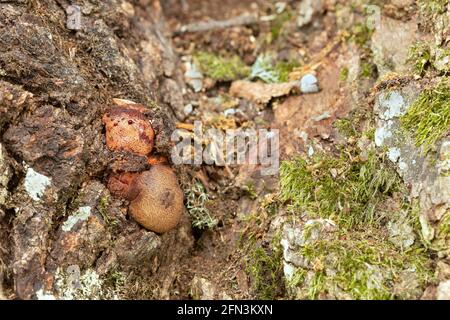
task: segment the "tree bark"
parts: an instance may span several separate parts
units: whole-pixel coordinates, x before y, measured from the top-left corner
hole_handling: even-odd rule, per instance
[[[100,1],[28,0],[0,1],[0,278],[3,272],[3,291],[0,283],[0,297],[27,299],[43,297],[66,297],[68,290],[60,285],[75,271],[82,277],[89,270],[104,280],[112,272],[118,271],[168,282],[173,275],[171,265],[187,252],[192,243],[188,221],[186,217],[177,229],[161,236],[145,230],[126,217],[127,204],[123,200],[113,198],[105,187],[108,175],[117,168],[117,158],[130,156],[110,152],[106,147],[101,117],[113,103],[112,98],[127,99],[148,106],[152,124],[156,132],[156,152],[168,156],[170,147],[170,135],[176,119],[182,110],[182,87],[181,74],[169,40],[165,38],[166,31],[159,2],[147,0],[122,1],[118,0]],[[73,12],[69,5],[78,5],[81,13],[79,26],[72,24]],[[70,292],[74,297],[89,298],[101,298],[107,296],[105,292],[90,296],[78,296],[76,288]],[[131,169],[137,171],[145,168],[145,163]],[[167,297],[161,292],[153,293],[160,297]]]

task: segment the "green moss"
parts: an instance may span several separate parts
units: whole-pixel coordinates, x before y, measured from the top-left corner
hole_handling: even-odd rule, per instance
[[[409,53],[408,62],[412,63],[415,73],[419,75],[423,75],[428,67],[432,65],[432,59],[430,46],[425,42],[417,42],[409,49]]]
[[[274,299],[278,297],[283,289],[281,284],[283,283],[282,279],[283,275],[282,250],[276,246],[274,249],[264,249],[266,248],[256,246],[247,254],[246,272],[250,275],[252,286],[258,299]]]
[[[447,212],[442,219],[439,226],[438,230],[441,234],[446,236],[446,237],[450,238],[450,212]]]
[[[258,194],[256,193],[254,185],[252,181],[248,182],[242,187],[242,189],[245,193],[250,199],[254,200],[258,198]]]
[[[372,152],[366,162],[345,152],[341,152],[340,158],[326,155],[317,155],[310,161],[299,159],[282,162],[280,174],[281,200],[288,202],[292,212],[307,212],[312,216],[335,219],[341,225],[349,228],[356,227],[364,227],[369,224],[378,223],[383,219],[382,211],[377,210],[378,205],[390,194],[400,189],[401,181],[397,174],[381,159]]]
[[[370,61],[364,60],[361,61],[360,72],[360,77],[368,79],[376,77],[377,71],[376,65]]]
[[[418,286],[423,290],[426,283],[431,279],[432,275],[427,256],[422,248],[414,247],[406,251],[400,252],[377,230],[370,229],[371,238],[367,236],[368,231],[363,233],[341,234],[334,240],[321,240],[308,244],[301,248],[301,254],[309,261],[314,263],[319,269],[315,272],[314,276],[303,291],[306,298],[316,299],[321,295],[341,291],[355,299],[379,299],[410,298],[411,292],[407,292],[400,289],[394,290],[393,286],[401,281],[400,277],[402,272],[411,272],[418,282]]]
[[[344,82],[345,81],[348,79],[349,71],[350,70],[346,67],[345,67],[340,70],[339,77],[340,81]]]
[[[444,216],[439,223],[436,234],[435,238],[432,243],[431,248],[437,251],[443,251],[445,255],[446,254],[449,255],[450,253],[450,212],[446,212]]]
[[[289,60],[291,61],[281,61],[277,62],[274,68],[276,73],[278,73],[278,77],[280,82],[288,82],[289,80],[289,75],[293,70],[301,65],[298,62],[294,60]]]
[[[192,186],[191,186],[185,191],[186,205],[189,215],[191,219],[191,223],[194,228],[201,229],[213,229],[217,224],[217,220],[212,217],[206,205],[209,200],[209,197],[203,185],[199,182],[195,181]]]
[[[223,57],[218,56],[210,53],[204,52],[200,52],[194,55],[194,59],[203,73],[207,76],[217,81],[231,81],[247,77],[250,72],[250,68],[237,56],[233,56],[229,58]]]
[[[433,88],[424,90],[419,97],[408,110],[406,114],[401,119],[401,123],[403,128],[409,131],[413,134],[417,146],[421,146],[425,154],[434,148],[437,141],[449,134],[450,125],[450,89],[449,80],[447,79]]]
[[[419,0],[418,3],[419,9],[421,13],[427,16],[428,16],[436,14],[440,14],[445,13],[448,2],[447,0]]]
[[[333,124],[334,128],[336,128],[340,134],[347,138],[349,137],[356,136],[357,132],[354,127],[354,125],[352,121],[348,119],[337,119]]]
[[[114,218],[111,218],[108,213],[109,201],[109,196],[110,195],[106,194],[100,198],[97,207],[98,211],[106,225],[110,228],[113,229],[117,228],[120,223],[120,221]]]
[[[283,29],[284,24],[289,21],[292,17],[291,11],[287,10],[276,16],[278,17],[276,17],[271,23],[270,29],[271,37],[271,41],[274,41],[278,39]]]
[[[350,32],[350,40],[352,41],[361,48],[366,49],[369,45],[373,32],[365,23],[358,23],[354,25],[353,26]]]

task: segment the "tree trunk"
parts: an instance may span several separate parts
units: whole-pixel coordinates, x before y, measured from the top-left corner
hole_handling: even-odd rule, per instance
[[[126,1],[118,0],[98,1],[32,0],[0,1],[0,298],[106,298],[121,295],[127,297],[166,297],[164,289],[174,276],[172,265],[192,246],[189,220],[185,217],[179,227],[161,236],[145,230],[126,217],[127,202],[110,196],[105,184],[109,174],[120,167],[119,155],[111,152],[105,145],[102,116],[113,103],[113,98],[127,99],[147,106],[156,135],[155,147],[159,154],[168,155],[172,129],[177,116],[182,109],[182,86],[181,75],[169,41],[165,37],[165,28],[159,1],[143,0]],[[136,158],[127,170],[136,171],[145,169],[146,162]],[[136,287],[136,283],[154,283],[152,288]]]

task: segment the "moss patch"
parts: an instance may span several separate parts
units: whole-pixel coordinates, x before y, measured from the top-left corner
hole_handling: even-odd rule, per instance
[[[269,40],[273,41],[277,40],[280,36],[282,32],[284,24],[289,21],[292,17],[291,11],[287,10],[276,16],[278,17],[276,17],[271,23],[270,29],[271,39]]]
[[[340,158],[327,155],[317,155],[310,161],[302,159],[296,159],[282,163],[280,173],[281,199],[289,203],[290,211],[304,211],[309,213],[311,217],[331,218],[338,221],[340,225],[348,228],[359,227],[363,228],[367,225],[380,222],[383,218],[378,206],[387,196],[400,189],[401,181],[395,171],[373,153],[370,154],[367,160],[362,160],[357,156],[353,157],[345,152],[341,152]]]
[[[413,134],[417,146],[421,146],[425,154],[434,148],[437,141],[449,134],[450,126],[450,89],[449,80],[447,79],[433,88],[424,90],[419,97],[408,110],[406,114],[401,119],[402,127],[409,131]]]
[[[306,298],[315,299],[325,294],[341,295],[350,294],[352,299],[368,299],[419,298],[424,286],[432,277],[431,269],[426,255],[423,248],[415,247],[403,252],[399,251],[387,241],[386,236],[375,229],[370,229],[371,237],[367,237],[367,231],[363,233],[342,233],[334,240],[321,240],[308,244],[301,248],[301,254],[315,266],[315,273],[308,286],[303,293]],[[407,289],[403,286],[412,286]]]
[[[448,1],[446,0],[419,0],[418,2],[418,6],[421,13],[427,16],[437,14],[441,14],[445,12]]]
[[[207,76],[217,81],[231,81],[247,77],[250,72],[250,68],[237,56],[233,56],[228,58],[215,55],[210,53],[204,52],[200,52],[194,55],[194,59],[203,73]]]
[[[423,42],[417,42],[409,49],[409,53],[408,62],[412,63],[415,73],[419,75],[423,75],[428,67],[432,65],[431,51],[430,47],[427,43]]]
[[[258,299],[273,299],[277,297],[281,294],[283,281],[282,280],[283,275],[282,268],[282,252],[280,248],[275,247],[275,249],[266,249],[262,247],[256,247],[250,251],[247,258],[246,271],[250,276],[252,281],[252,285]]]

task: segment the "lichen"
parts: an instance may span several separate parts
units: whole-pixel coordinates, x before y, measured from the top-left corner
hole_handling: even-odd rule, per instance
[[[267,83],[281,83],[289,81],[289,74],[296,68],[300,66],[299,62],[294,60],[282,61],[278,61],[270,54],[265,53],[259,56],[251,68],[250,79],[258,79],[263,81]]]
[[[198,65],[202,72],[207,76],[217,81],[231,81],[247,77],[250,73],[250,69],[238,56],[226,57],[222,57],[211,53],[205,52],[199,52],[194,55],[194,60]]]
[[[35,201],[39,201],[43,195],[45,191],[51,184],[51,179],[33,170],[33,168],[28,168],[26,173],[24,185],[27,192],[30,197]]]
[[[195,181],[192,186],[188,187],[185,192],[186,202],[186,207],[188,211],[189,215],[191,219],[191,223],[194,228],[201,229],[213,229],[217,225],[218,221],[212,217],[210,212],[206,206],[209,199],[208,193],[206,191],[204,186],[199,182]]]
[[[107,285],[104,279],[97,274],[95,270],[89,269],[79,273],[70,273],[65,271],[61,268],[58,268],[55,274],[55,283],[58,299],[67,300],[85,300],[118,299],[119,297],[117,293],[120,290]]]
[[[83,206],[85,207],[80,207],[76,213],[68,217],[66,221],[63,223],[62,228],[63,231],[67,232],[71,231],[75,224],[79,222],[80,221],[86,221],[89,217],[91,214],[91,207],[87,206]]]
[[[267,83],[280,83],[280,76],[274,67],[273,62],[273,57],[268,54],[261,54],[256,60],[251,69],[250,79],[259,79]]]
[[[437,141],[449,134],[450,126],[450,89],[449,80],[445,79],[435,87],[424,89],[418,98],[408,110],[406,114],[401,117],[401,124],[403,128],[412,133],[417,146],[422,148],[424,154],[426,154],[435,147]]]

